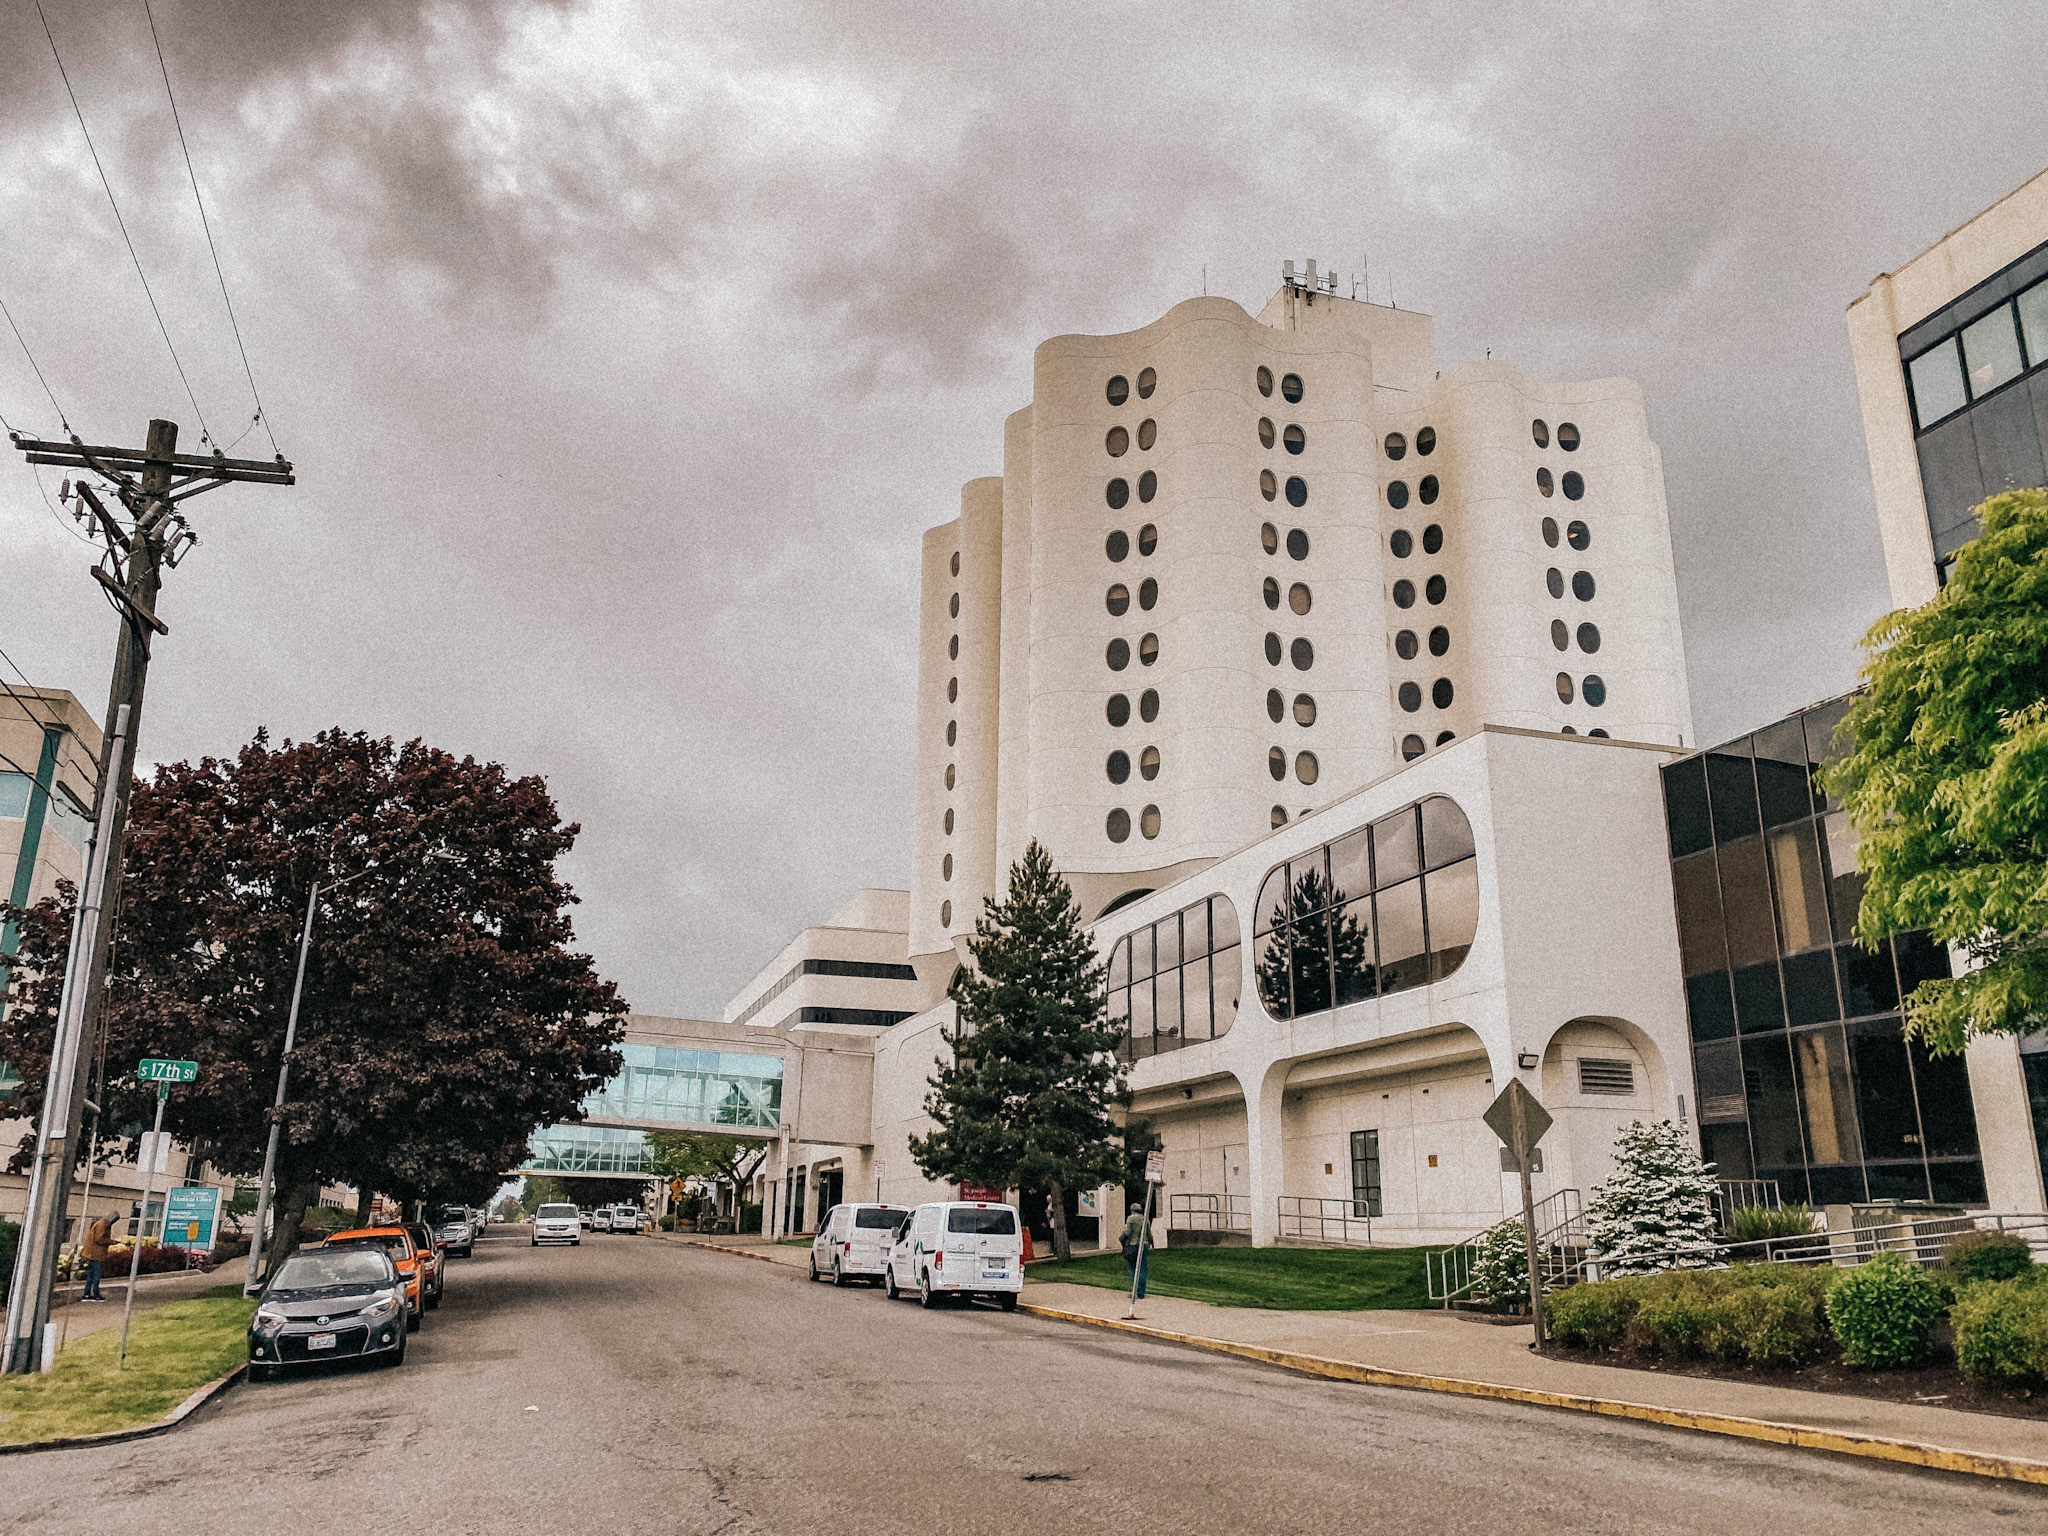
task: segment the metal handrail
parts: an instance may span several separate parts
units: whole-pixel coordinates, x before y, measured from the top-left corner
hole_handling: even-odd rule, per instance
[[[1364,1210],[1363,1203],[1355,1200],[1288,1196],[1278,1198],[1278,1233],[1279,1237],[1337,1243],[1369,1245],[1372,1241],[1372,1216]]]
[[[2026,1235],[2032,1248],[2048,1251],[2048,1214],[1979,1212],[1959,1216],[1932,1216],[1879,1225],[1767,1238],[1738,1243],[1718,1243],[1668,1249],[1629,1257],[1630,1268],[1651,1263],[1666,1271],[1683,1263],[1698,1264],[1702,1259],[1715,1268],[1745,1262],[1854,1267],[1887,1252],[1897,1252],[1929,1268],[1944,1261],[1949,1245],[1958,1237],[1972,1230],[2008,1231]],[[1602,1264],[1596,1255],[1585,1262],[1586,1279],[1598,1278]]]
[[[1539,1268],[1546,1288],[1580,1278],[1585,1264],[1586,1238],[1581,1191],[1564,1187],[1533,1207]],[[1481,1246],[1493,1233],[1522,1221],[1520,1216],[1510,1216],[1462,1242],[1424,1256],[1429,1298],[1448,1306],[1452,1300],[1472,1292],[1473,1273]]]
[[[1167,1223],[1169,1231],[1210,1231],[1251,1232],[1250,1197],[1243,1195],[1196,1193],[1169,1194],[1168,1201]]]
[[[1775,1180],[1748,1180],[1722,1179],[1717,1181],[1716,1202],[1716,1220],[1725,1229],[1730,1225],[1735,1211],[1748,1208],[1775,1210],[1783,1208],[1779,1182]]]

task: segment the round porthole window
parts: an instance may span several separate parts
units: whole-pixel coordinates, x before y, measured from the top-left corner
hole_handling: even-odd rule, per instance
[[[945,787],[949,790],[954,789],[956,782],[956,765],[948,764],[944,776]]]
[[[1157,839],[1161,829],[1161,809],[1155,804],[1148,804],[1143,808],[1140,818],[1140,829],[1142,836],[1148,840]]]
[[[1271,610],[1277,610],[1280,602],[1281,592],[1280,586],[1276,579],[1269,576],[1263,581],[1263,595],[1266,606]]]
[[[1105,440],[1106,451],[1112,456],[1121,456],[1127,452],[1130,446],[1130,435],[1127,429],[1121,425],[1117,425],[1108,430]]]
[[[946,740],[949,747],[957,744],[957,721],[949,720],[946,729]]]
[[[1535,443],[1539,448],[1547,448],[1549,444],[1549,430],[1546,422],[1541,419],[1535,419],[1532,423],[1532,436]]]
[[[948,806],[943,819],[943,829],[945,834],[950,836],[954,829],[954,822],[955,814],[952,808]]]
[[[1157,746],[1146,746],[1141,753],[1139,761],[1139,771],[1142,778],[1147,781],[1157,780],[1161,767],[1161,755]]]
[[[1404,760],[1411,761],[1423,755],[1426,749],[1423,739],[1419,735],[1409,734],[1403,738],[1401,745],[1401,754]]]
[[[1255,378],[1256,386],[1261,395],[1269,397],[1272,393],[1274,385],[1274,376],[1268,367],[1261,365],[1256,369]]]
[[[1454,689],[1451,680],[1444,678],[1439,678],[1432,684],[1431,697],[1434,707],[1440,710],[1451,708],[1454,698]]]
[[[1590,529],[1584,521],[1574,520],[1567,527],[1565,537],[1571,548],[1577,551],[1584,551],[1590,546]]]
[[[1402,660],[1412,660],[1417,655],[1419,648],[1417,637],[1413,631],[1404,629],[1395,634],[1394,647],[1397,654]]]
[[[1310,611],[1312,603],[1311,591],[1306,584],[1297,582],[1290,586],[1288,594],[1289,609],[1297,616],[1306,616]]]
[[[1580,433],[1575,424],[1567,422],[1558,424],[1556,435],[1557,444],[1563,450],[1568,452],[1576,450],[1580,444]]]
[[[1283,444],[1288,453],[1298,455],[1304,451],[1306,439],[1304,430],[1298,424],[1288,424],[1283,435]]]
[[[951,903],[949,900],[942,902],[940,910],[940,920],[942,927],[949,926],[952,920],[952,912]]]
[[[1292,559],[1299,561],[1306,559],[1310,548],[1308,536],[1305,531],[1298,529],[1291,529],[1288,533],[1286,541],[1287,552]]]
[[[1279,545],[1279,536],[1276,527],[1270,523],[1262,523],[1261,528],[1261,543],[1265,553],[1270,555],[1277,552]]]
[[[1301,727],[1308,727],[1314,725],[1317,715],[1316,702],[1312,696],[1302,693],[1295,696],[1292,711],[1295,722]]]
[[[942,858],[942,880],[950,881],[953,871],[953,856],[949,853]]]
[[[1600,632],[1594,624],[1588,622],[1579,624],[1577,631],[1577,638],[1580,649],[1587,653],[1596,653],[1600,647]]]
[[[1450,632],[1445,626],[1436,626],[1429,632],[1428,647],[1433,656],[1441,657],[1447,654],[1450,647]]]
[[[1419,455],[1426,456],[1432,453],[1437,441],[1437,435],[1433,427],[1425,427],[1418,432],[1416,439],[1416,450]]]
[[[1155,497],[1157,490],[1157,474],[1148,469],[1140,475],[1137,488],[1139,500],[1143,503],[1148,503]]]
[[[1147,633],[1141,639],[1139,646],[1139,658],[1142,665],[1151,666],[1156,662],[1160,650],[1159,639],[1155,633]]]
[[[1137,443],[1140,451],[1150,451],[1156,442],[1157,426],[1155,419],[1148,418],[1140,423],[1137,433]]]
[[[1121,671],[1130,664],[1130,646],[1124,638],[1118,637],[1110,641],[1106,649],[1106,661],[1110,669]]]
[[[1559,543],[1559,530],[1558,525],[1554,518],[1545,516],[1541,524],[1541,531],[1545,544],[1550,547],[1555,548]]]
[[[1128,754],[1120,749],[1109,754],[1106,764],[1106,772],[1109,782],[1120,785],[1128,780],[1131,765]]]
[[[1444,539],[1443,531],[1440,525],[1430,524],[1423,530],[1422,541],[1424,552],[1432,555],[1440,552]]]
[[[1304,506],[1307,498],[1307,490],[1305,480],[1299,476],[1290,476],[1285,485],[1285,494],[1290,505],[1297,508]]]
[[[1577,471],[1566,471],[1561,478],[1560,487],[1567,500],[1575,501],[1583,497],[1585,488],[1582,476]]]
[[[1269,719],[1278,724],[1283,718],[1285,710],[1285,701],[1281,691],[1276,688],[1268,691],[1266,705]]]
[[[1399,461],[1406,455],[1408,445],[1405,436],[1397,431],[1387,434],[1384,443],[1384,451],[1390,460]]]
[[[1437,476],[1431,475],[1423,477],[1418,486],[1418,496],[1421,502],[1426,505],[1435,504],[1440,493],[1440,484]]]
[[[1266,658],[1270,665],[1279,665],[1283,655],[1283,646],[1279,636],[1275,633],[1268,632],[1265,638],[1264,649]]]
[[[1130,548],[1129,536],[1121,530],[1115,530],[1108,535],[1105,542],[1105,553],[1111,562],[1120,562],[1127,558]]]
[[[1388,484],[1385,491],[1386,500],[1390,507],[1398,510],[1406,507],[1410,498],[1409,488],[1405,481],[1395,480]]]
[[[1149,399],[1157,387],[1157,374],[1155,368],[1147,367],[1140,371],[1137,381],[1137,393],[1140,399]]]
[[[957,660],[959,652],[959,636],[955,634],[949,638],[949,659]]]
[[[952,677],[948,679],[947,692],[947,698],[949,703],[957,702],[958,692],[958,684],[957,677]]]
[[[1556,674],[1555,685],[1557,695],[1560,701],[1567,704],[1573,702],[1575,693],[1573,681],[1569,674],[1561,672]]]
[[[1141,695],[1139,707],[1140,719],[1145,723],[1152,723],[1157,719],[1160,708],[1160,697],[1156,689],[1147,689]]]
[[[1604,681],[1599,675],[1588,675],[1582,680],[1581,691],[1585,703],[1591,706],[1598,707],[1604,704],[1606,696]]]
[[[1158,532],[1156,526],[1149,523],[1141,526],[1138,535],[1138,547],[1140,555],[1148,557],[1155,551],[1158,543]]]
[[[1392,597],[1397,607],[1403,609],[1412,607],[1416,599],[1414,584],[1405,578],[1395,582],[1392,589]]]
[[[1313,646],[1306,637],[1298,637],[1292,642],[1289,653],[1291,662],[1295,669],[1305,671],[1312,668],[1314,659]]]
[[[1288,814],[1284,807],[1276,805],[1271,808],[1270,817],[1270,828],[1277,829],[1288,822]]]
[[[1286,777],[1287,763],[1285,750],[1278,746],[1272,746],[1269,751],[1268,763],[1270,776],[1276,781],[1283,781]]]
[[[957,550],[951,555],[950,562],[950,571],[953,576],[958,577],[960,569],[960,555]]]
[[[1257,432],[1259,440],[1262,446],[1269,449],[1274,445],[1276,438],[1274,425],[1270,418],[1261,417],[1257,425]]]
[[[1563,575],[1559,569],[1553,567],[1546,570],[1546,586],[1552,598],[1562,598],[1565,588]]]
[[[1304,785],[1313,785],[1319,776],[1319,766],[1315,753],[1304,751],[1297,754],[1295,760],[1295,771],[1297,780]]]
[[[1389,536],[1389,550],[1395,558],[1406,559],[1413,551],[1413,537],[1406,529],[1397,529]]]
[[[1289,373],[1281,379],[1281,394],[1288,403],[1299,403],[1303,397],[1303,382],[1297,374]]]
[[[949,597],[949,617],[957,618],[959,611],[959,596],[957,592]]]
[[[1447,583],[1441,574],[1430,576],[1425,586],[1425,597],[1431,605],[1441,604],[1445,599],[1447,591]]]
[[[1128,482],[1122,478],[1115,478],[1108,482],[1106,489],[1106,502],[1113,509],[1120,509],[1128,504],[1130,493]]]
[[[1106,819],[1106,835],[1112,843],[1120,844],[1127,841],[1131,830],[1130,813],[1120,807],[1110,811]]]
[[[1260,491],[1263,498],[1269,501],[1276,499],[1278,488],[1277,478],[1271,470],[1261,470],[1259,479]]]
[[[1149,577],[1141,582],[1138,593],[1138,602],[1141,610],[1149,611],[1155,607],[1158,599],[1158,585],[1157,580]]]
[[[1129,382],[1123,375],[1116,375],[1107,380],[1106,397],[1111,406],[1120,406],[1128,399],[1130,391]]]
[[[1128,609],[1130,601],[1129,589],[1120,583],[1110,586],[1106,595],[1106,610],[1113,616],[1122,616]]]
[[[1411,680],[1401,683],[1397,692],[1398,703],[1403,711],[1412,713],[1421,709],[1422,697],[1420,686]]]
[[[1536,482],[1539,492],[1546,497],[1553,496],[1555,487],[1553,479],[1548,467],[1539,467],[1536,473]]]
[[[1570,647],[1570,629],[1563,619],[1554,619],[1551,623],[1551,637],[1554,648],[1562,652]]]
[[[1580,601],[1591,601],[1595,594],[1595,582],[1591,573],[1583,570],[1574,572],[1571,585],[1574,596]]]
[[[1125,695],[1118,693],[1110,696],[1106,706],[1106,718],[1112,727],[1122,727],[1127,723],[1131,713],[1129,698]]]

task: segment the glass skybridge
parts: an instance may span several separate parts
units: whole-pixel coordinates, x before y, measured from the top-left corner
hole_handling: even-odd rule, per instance
[[[779,1130],[784,1063],[782,1057],[627,1043],[618,1047],[626,1063],[620,1074],[583,1101],[587,1122],[542,1128],[532,1136],[521,1172],[557,1174],[630,1175],[651,1172],[651,1155],[643,1133],[645,1129],[757,1132]]]

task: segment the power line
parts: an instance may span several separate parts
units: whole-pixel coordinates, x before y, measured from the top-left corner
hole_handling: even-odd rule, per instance
[[[150,286],[101,160],[91,138],[80,107],[64,66],[41,0],[36,0],[37,10],[75,115],[144,291],[202,432],[202,441],[211,441],[210,434],[190,383]]]
[[[0,300],[0,315],[5,317],[10,328],[57,414],[64,431],[70,432],[69,424],[28,344],[14,321],[3,300]]]
[[[75,732],[60,719],[53,701],[36,696],[32,701],[42,704],[51,711],[51,718],[47,721],[40,719],[30,707],[31,700],[21,695],[0,676],[0,689],[20,707],[24,715],[31,723],[47,727],[55,727],[63,731],[68,741],[75,739]],[[88,784],[97,785],[98,765],[74,755],[64,765],[79,773]],[[0,655],[21,679],[24,686],[33,689],[34,685],[22,670],[3,650]]]
[[[256,420],[261,422],[275,452],[280,452],[270,428],[253,376],[203,202],[196,177],[149,0],[142,0],[147,17],[185,163],[230,323],[256,408]]]

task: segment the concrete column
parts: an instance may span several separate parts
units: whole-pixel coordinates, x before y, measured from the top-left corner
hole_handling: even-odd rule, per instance
[[[1247,1178],[1251,1215],[1251,1238],[1253,1247],[1274,1246],[1278,1236],[1278,1199],[1283,1192],[1284,1152],[1282,1121],[1285,1082],[1291,1062],[1284,1060],[1267,1065],[1256,1079],[1240,1077],[1246,1109],[1247,1129]]]
[[[1987,1202],[1992,1211],[2029,1212],[2048,1209],[2024,1076],[2014,1036],[1978,1036],[1967,1046],[1965,1057],[1987,1188]]]

